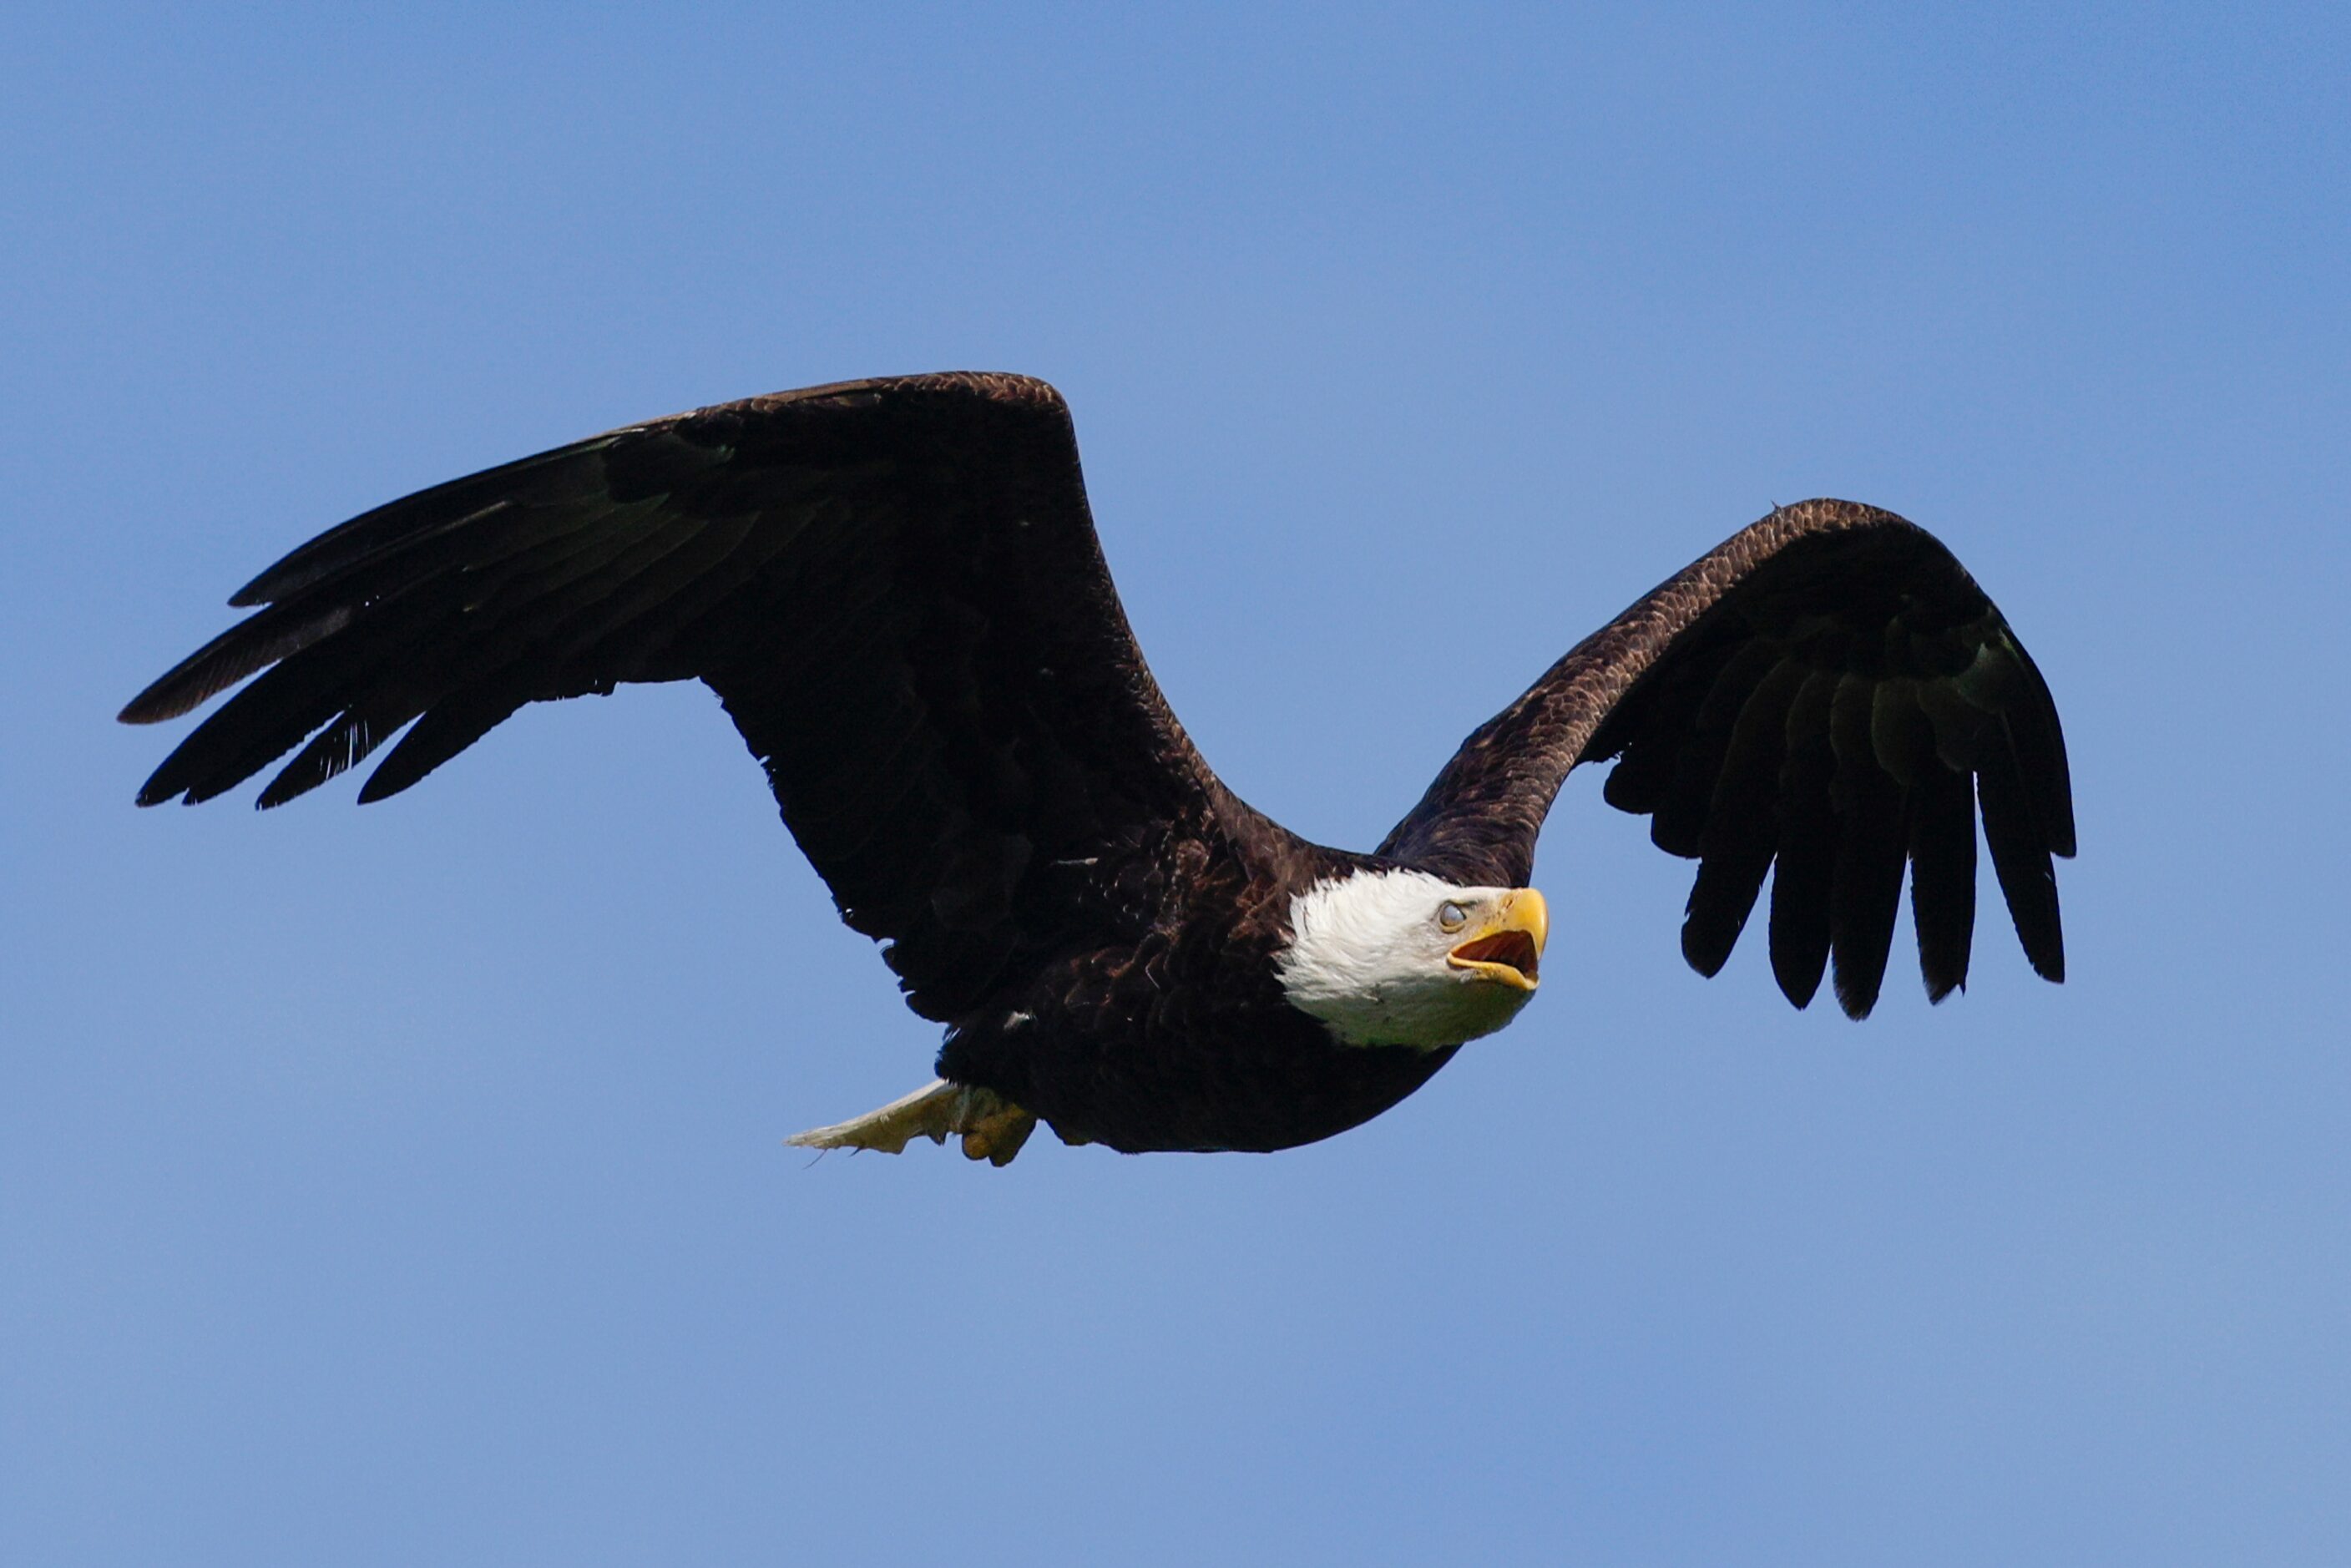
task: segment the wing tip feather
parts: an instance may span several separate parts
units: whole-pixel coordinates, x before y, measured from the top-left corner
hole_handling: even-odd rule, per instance
[[[1882,962],[1875,974],[1849,974],[1843,966],[1834,966],[1833,988],[1841,1010],[1847,1019],[1855,1022],[1865,1020],[1874,1010],[1882,990],[1883,967]]]

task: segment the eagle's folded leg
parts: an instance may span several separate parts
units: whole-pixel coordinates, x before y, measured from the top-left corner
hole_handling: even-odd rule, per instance
[[[802,1132],[787,1139],[789,1145],[825,1149],[847,1147],[898,1154],[916,1136],[925,1136],[942,1144],[949,1134],[960,1134],[964,1154],[974,1160],[984,1158],[999,1166],[1011,1162],[1036,1124],[1036,1117],[988,1090],[934,1079],[931,1083],[872,1112],[840,1124]]]

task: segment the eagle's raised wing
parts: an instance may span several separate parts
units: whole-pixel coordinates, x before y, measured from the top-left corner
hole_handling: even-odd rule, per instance
[[[1820,499],[1780,509],[1727,540],[1573,649],[1521,697],[1471,736],[1379,852],[1465,882],[1515,885],[1527,881],[1538,831],[1566,773],[1580,761],[1619,758],[1604,791],[1611,805],[1652,817],[1653,841],[1671,853],[1700,862],[1681,937],[1688,962],[1709,976],[1724,964],[1776,859],[1769,924],[1771,961],[1782,989],[1800,1008],[1812,999],[1832,951],[1837,997],[1848,1015],[1865,1017],[1879,994],[1907,861],[1921,965],[1930,998],[1939,1000],[1967,977],[1974,914],[1977,803],[1998,877],[2029,962],[2045,978],[2062,980],[2064,962],[2052,856],[2072,856],[2075,841],[2066,758],[2058,716],[2042,676],[1993,604],[1942,544],[1898,516],[1853,503]]]
[[[950,374],[847,383],[738,402],[629,427],[426,490],[362,515],[295,550],[230,601],[264,607],[156,681],[122,712],[129,723],[172,718],[261,671],[166,758],[139,795],[141,804],[215,797],[301,745],[258,801],[277,806],[355,765],[412,722],[360,791],[364,801],[405,789],[528,702],[610,691],[617,683],[701,678],[715,688],[769,778],[788,824],[855,929],[892,943],[887,955],[917,1012],[943,1020],[975,1004],[1008,964],[1118,914],[1073,898],[1057,860],[1104,861],[1083,883],[1147,908],[1158,872],[1138,850],[1166,823],[1210,832],[1222,792],[1172,716],[1136,648],[1095,539],[1066,405],[1048,384],[1015,376]]]

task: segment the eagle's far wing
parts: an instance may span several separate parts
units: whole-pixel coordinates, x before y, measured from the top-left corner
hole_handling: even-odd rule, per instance
[[[273,807],[326,781],[409,727],[361,789],[362,801],[403,790],[528,702],[610,691],[618,683],[701,678],[715,688],[768,776],[787,822],[854,928],[883,940],[917,1012],[945,1019],[975,1004],[1010,961],[1104,918],[1101,888],[1139,904],[1152,897],[1153,866],[1120,863],[1171,822],[1209,830],[1220,790],[1171,714],[1136,648],[1094,537],[1066,404],[1045,382],[1005,375],[948,374],[840,384],[730,403],[622,429],[426,490],[360,516],[294,551],[231,600],[265,607],[161,677],[122,712],[127,722],[166,720],[262,672],[185,738],[140,791],[141,804],[215,797],[300,745],[258,800]],[[1082,886],[1065,866],[1094,862]]]
[[[1782,508],[1736,534],[1575,647],[1516,702],[1469,737],[1379,852],[1468,882],[1519,885],[1530,875],[1536,835],[1566,772],[1579,762],[1618,757],[1604,797],[1621,810],[1652,816],[1652,840],[1670,853],[1700,861],[1681,936],[1689,964],[1710,976],[1725,962],[1776,859],[1769,922],[1771,962],[1782,990],[1800,1008],[1813,998],[1832,951],[1838,1001],[1857,1019],[1875,1005],[1888,956],[1907,860],[1923,974],[1933,1000],[1965,983],[1974,920],[1977,804],[2000,883],[2029,962],[2044,978],[2062,980],[2064,962],[2052,856],[2072,856],[2075,841],[2066,758],[2057,714],[2040,674],[1991,601],[1940,542],[1898,516],[1849,502],[1815,500]]]

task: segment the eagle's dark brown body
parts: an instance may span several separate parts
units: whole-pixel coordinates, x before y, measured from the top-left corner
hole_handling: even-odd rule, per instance
[[[1403,1100],[1452,1057],[1453,1049],[1346,1046],[1286,1000],[1274,973],[1292,897],[1315,883],[1375,862],[1302,844],[1234,801],[1233,819],[1217,830],[1176,834],[1130,863],[1152,865],[1154,875],[1129,877],[1110,921],[1135,932],[1131,939],[1055,956],[983,1007],[951,1020],[936,1069],[944,1079],[987,1087],[1040,1116],[1064,1138],[1134,1152],[1151,1150],[1271,1150],[1319,1140],[1358,1124]]]
[[[158,768],[140,800],[210,799],[299,747],[260,800],[278,805],[402,737],[360,793],[366,801],[406,789],[525,703],[685,677],[710,685],[766,770],[786,821],[854,928],[880,941],[914,1010],[947,1027],[940,1073],[1033,1111],[1066,1137],[1125,1149],[1277,1148],[1330,1135],[1394,1105],[1443,1064],[1452,1051],[1344,1044],[1288,1001],[1277,971],[1297,896],[1322,881],[1377,866],[1410,866],[1465,885],[1522,886],[1544,812],[1576,762],[1622,755],[1608,799],[1653,818],[1659,846],[1702,862],[1683,942],[1694,966],[1719,968],[1775,862],[1770,945],[1782,988],[1802,1006],[1833,958],[1839,1001],[1856,1017],[1876,1001],[1908,864],[1928,985],[1938,998],[1965,978],[1973,915],[1976,807],[2027,956],[2051,979],[2064,967],[2050,857],[2074,852],[2063,742],[2045,687],[1994,608],[1945,549],[1898,517],[1840,501],[1782,508],[1676,576],[1576,648],[1470,740],[1373,858],[1307,844],[1231,796],[1171,716],[1132,638],[1094,536],[1067,410],[1051,387],[1019,376],[950,374],[817,387],[635,425],[396,500],[305,544],[234,598],[257,612],[169,672],[123,712],[134,723],[172,717],[255,675]]]

